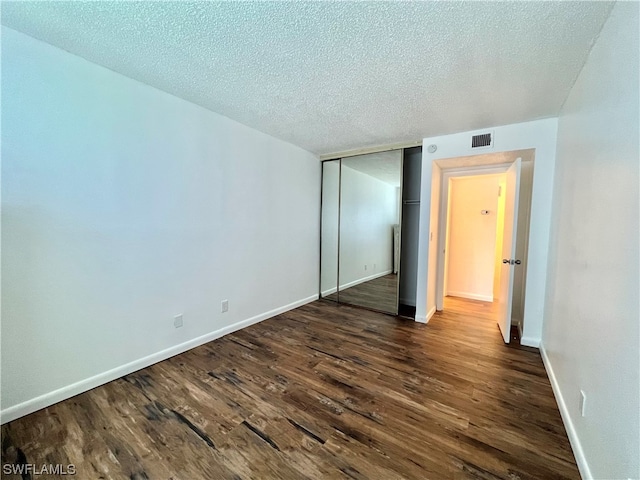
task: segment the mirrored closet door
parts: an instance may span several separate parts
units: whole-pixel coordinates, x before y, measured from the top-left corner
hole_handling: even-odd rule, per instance
[[[320,297],[338,301],[338,244],[339,240],[338,231],[339,224],[340,170],[340,160],[324,161],[322,167],[321,226],[321,254],[320,277]]]
[[[323,162],[321,265],[321,297],[392,314],[398,314],[402,197],[402,149]]]

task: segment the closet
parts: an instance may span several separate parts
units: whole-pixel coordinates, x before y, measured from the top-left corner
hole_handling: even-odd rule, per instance
[[[421,155],[421,147],[393,150],[324,161],[322,166],[320,298],[366,308],[394,315],[403,314],[413,317],[415,312]]]

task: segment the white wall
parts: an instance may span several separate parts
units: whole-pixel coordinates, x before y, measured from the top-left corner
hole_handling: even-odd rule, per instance
[[[494,299],[498,299],[500,294],[500,281],[503,266],[502,259],[502,251],[504,236],[504,220],[506,201],[506,175],[499,177],[498,181],[500,194],[498,198],[498,202],[496,218],[496,234],[495,251],[494,255],[495,259],[494,270],[493,293]],[[522,185],[520,185],[520,192],[522,192]]]
[[[2,28],[2,421],[10,420],[242,326],[313,299],[318,293],[318,263],[320,162],[312,154],[9,29]],[[184,327],[174,329],[173,316],[184,313]],[[220,301],[229,299],[230,312],[220,314]]]
[[[340,287],[345,288],[360,283],[376,276],[391,273],[392,265],[393,225],[398,223],[398,192],[396,187],[364,173],[346,166],[347,159],[343,160],[341,176],[340,223]]]
[[[417,282],[416,313],[415,320],[421,322],[428,322],[435,312],[436,308],[437,255],[436,245],[437,245],[440,208],[438,201],[431,200],[440,198],[442,169],[433,162],[429,169],[429,163],[424,161],[425,150],[423,146],[423,160],[421,185],[430,186],[430,189],[422,187],[421,194],[418,251]],[[427,280],[429,286],[434,288],[427,288]],[[425,175],[425,170],[430,171]],[[424,275],[428,274],[428,278]]]
[[[640,479],[640,437],[639,246],[639,104],[639,3],[616,3],[563,107],[559,118],[557,160],[547,297],[542,351],[583,477],[601,479]],[[587,392],[586,416],[582,417],[579,411],[580,390]]]
[[[449,207],[446,285],[444,294],[493,302],[493,282],[495,266],[495,253],[498,201],[499,177],[494,175],[470,176],[451,178],[449,186]],[[488,210],[488,215],[482,215],[481,210]]]
[[[431,185],[434,180],[432,173],[441,171],[434,162],[443,159],[473,155],[529,149],[535,148],[535,157],[528,251],[528,263],[526,275],[523,344],[531,346],[538,346],[541,338],[543,309],[545,294],[547,255],[549,242],[549,229],[551,214],[551,198],[555,157],[557,119],[545,119],[525,123],[489,128],[477,131],[427,138],[423,140],[423,154],[422,185]],[[433,222],[431,191],[424,187],[421,192],[419,258],[418,271],[418,291],[416,319],[427,318],[429,312],[435,311],[435,303],[436,242],[430,242],[430,232],[437,239],[437,223]],[[471,148],[471,135],[492,131],[494,135],[494,148],[480,151]],[[437,146],[436,152],[430,154],[427,147],[432,144]]]

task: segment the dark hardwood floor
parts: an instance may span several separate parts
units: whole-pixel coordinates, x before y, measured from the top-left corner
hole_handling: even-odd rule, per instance
[[[29,464],[75,464],[78,479],[299,479],[349,478],[354,479],[579,479],[578,473],[545,370],[537,353],[504,347],[497,327],[484,303],[448,298],[444,313],[437,313],[427,325],[324,301],[315,302],[207,344],[3,426],[3,464],[17,459]],[[2,478],[21,478],[3,473]]]
[[[489,324],[497,324],[499,313],[499,305],[497,301],[491,302],[487,302],[475,300],[471,300],[458,297],[448,296],[444,298],[444,307],[445,311],[458,314],[465,318],[466,313],[473,309],[475,317],[479,319],[484,319],[490,322]],[[538,352],[538,349],[520,345],[520,333],[517,325],[512,325],[510,331],[510,343],[507,345],[512,348],[516,348],[533,352]]]
[[[398,306],[398,274],[391,274],[358,284],[327,296],[326,299],[352,305],[354,305],[390,313],[396,313]]]

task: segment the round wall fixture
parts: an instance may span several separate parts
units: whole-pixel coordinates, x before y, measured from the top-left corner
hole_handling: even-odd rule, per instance
[[[431,153],[435,153],[437,149],[437,145],[433,144],[428,146],[428,152]]]

